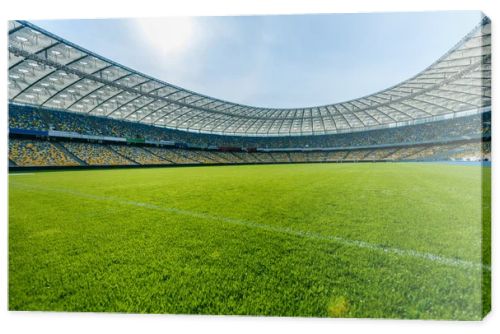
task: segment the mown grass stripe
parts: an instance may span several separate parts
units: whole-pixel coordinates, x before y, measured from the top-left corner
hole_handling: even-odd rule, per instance
[[[491,271],[491,266],[460,259],[447,257],[431,253],[418,251],[410,249],[403,249],[385,246],[364,241],[347,239],[337,236],[327,236],[316,233],[304,231],[299,231],[284,227],[279,227],[243,220],[220,216],[216,216],[204,213],[176,208],[160,206],[149,203],[133,201],[111,196],[101,196],[72,190],[64,188],[60,188],[32,185],[16,182],[10,182],[11,185],[18,186],[37,191],[41,191],[61,193],[83,198],[101,201],[107,201],[122,205],[126,205],[138,207],[208,220],[264,230],[270,232],[321,241],[334,242],[342,245],[375,251],[385,254],[392,254],[404,257],[411,257],[426,260],[434,263],[466,269],[473,269]]]

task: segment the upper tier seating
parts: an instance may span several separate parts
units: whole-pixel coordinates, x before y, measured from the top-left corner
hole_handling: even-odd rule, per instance
[[[417,125],[344,134],[294,137],[246,137],[226,136],[192,133],[125,121],[87,115],[15,105],[9,105],[9,128],[48,130],[57,130],[71,132],[76,132],[81,134],[145,139],[158,141],[162,140],[182,142],[205,147],[212,145],[222,147],[296,148],[333,147],[343,148],[376,145],[406,143],[435,142],[465,136],[491,136],[491,112],[487,113]]]

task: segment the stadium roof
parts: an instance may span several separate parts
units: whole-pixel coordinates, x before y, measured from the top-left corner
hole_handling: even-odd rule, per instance
[[[489,18],[484,17],[480,24],[447,53],[426,69],[408,80],[382,91],[353,100],[327,105],[304,108],[269,108],[255,107],[229,102],[187,90],[143,74],[109,60],[50,33],[28,22],[9,21],[9,102],[18,103],[131,121],[196,132],[244,136],[276,136],[309,135],[350,132],[403,125],[479,112],[491,105],[491,31]]]

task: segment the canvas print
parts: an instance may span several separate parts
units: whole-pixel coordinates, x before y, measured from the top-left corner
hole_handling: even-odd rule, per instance
[[[28,21],[22,18],[8,22],[8,145],[9,185],[8,206],[9,310],[14,311],[112,312],[137,313],[358,318],[482,320],[490,310],[491,114],[491,21],[480,12],[445,12],[150,18]]]

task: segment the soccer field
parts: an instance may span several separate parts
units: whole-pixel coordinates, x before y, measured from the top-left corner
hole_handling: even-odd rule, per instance
[[[364,163],[360,164],[312,164],[126,169],[44,172],[21,174],[11,173],[9,177],[9,306],[11,310],[101,311],[149,313],[225,314],[289,316],[478,319],[489,309],[489,267],[490,167],[413,163]]]

